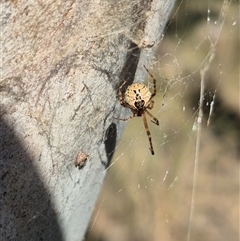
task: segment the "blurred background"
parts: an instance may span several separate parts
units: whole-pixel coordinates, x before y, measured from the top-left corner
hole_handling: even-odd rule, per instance
[[[141,118],[134,118],[128,121],[124,134],[118,144],[92,217],[85,240],[90,241],[155,241],[159,240],[170,241],[188,240],[197,241],[235,241],[239,240],[239,136],[240,132],[239,93],[239,1],[232,1],[228,9],[222,0],[201,1],[193,0],[191,1],[177,1],[167,26],[165,36],[159,47],[155,57],[147,66],[150,71],[157,81],[157,94],[154,98],[155,104],[151,112],[160,122],[160,126],[155,126],[148,117],[148,124],[152,137],[155,155],[151,155],[147,136]],[[204,116],[200,139],[200,154],[197,175],[194,175],[197,134],[196,127],[196,120],[198,115],[201,79],[200,73],[204,68],[204,61],[213,58],[212,62],[208,64],[205,79],[204,105],[203,112]],[[192,194],[193,178],[197,179],[194,200]],[[145,83],[152,90],[152,78],[148,76]],[[192,201],[194,204],[194,211],[191,221],[190,217]],[[221,27],[221,18],[225,13],[224,23]]]

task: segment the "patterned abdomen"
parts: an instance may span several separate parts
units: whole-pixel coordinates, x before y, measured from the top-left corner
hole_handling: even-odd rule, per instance
[[[150,104],[151,96],[152,95],[148,88],[143,84],[139,83],[135,83],[129,86],[128,87],[125,93],[124,100],[131,108],[139,110],[143,110],[144,109]]]

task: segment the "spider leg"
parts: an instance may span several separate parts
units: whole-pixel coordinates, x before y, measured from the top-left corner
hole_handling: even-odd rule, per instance
[[[145,110],[145,112],[154,120],[151,120],[154,124],[159,125],[159,123],[158,119],[153,116],[148,110]]]
[[[124,101],[124,97],[123,96],[122,91],[121,91],[126,82],[125,80],[119,88],[118,91],[118,98],[121,105],[125,107],[126,105]]]
[[[154,105],[154,101],[152,100],[150,100],[150,103],[147,108],[151,110],[152,109]]]
[[[143,120],[143,121],[146,131],[149,141],[150,146],[149,150],[150,149],[152,155],[154,155],[154,152],[152,142],[151,134],[149,130],[146,117],[145,113],[142,114]]]
[[[119,118],[113,117],[114,119],[123,120],[121,121],[126,121],[134,117],[134,116],[135,115],[124,118]]]
[[[153,79],[154,88],[154,92],[152,93],[151,98],[153,98],[156,94],[157,90],[156,89],[156,79],[154,77],[146,67],[147,66],[143,65],[146,70]]]

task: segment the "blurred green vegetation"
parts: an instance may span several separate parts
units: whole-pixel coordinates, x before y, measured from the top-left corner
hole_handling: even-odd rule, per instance
[[[155,126],[147,119],[152,136],[155,155],[150,155],[148,139],[141,118],[134,118],[129,121],[112,161],[113,164],[109,170],[90,225],[91,229],[87,235],[86,241],[150,241],[167,240],[172,241],[187,240],[192,197],[193,174],[196,143],[196,132],[193,128],[197,117],[200,92],[200,71],[203,67],[202,62],[210,51],[212,44],[216,41],[214,59],[207,72],[204,105],[204,121],[202,126],[199,167],[198,174],[198,183],[196,191],[194,216],[191,222],[191,241],[198,241],[237,241],[239,237],[239,127],[240,120],[239,107],[239,22],[238,1],[232,1],[226,16],[225,22],[220,32],[218,19],[224,1],[193,1],[177,1],[175,9],[166,28],[166,34],[152,63],[148,67],[157,80],[158,93],[154,99],[155,105],[151,112],[160,120],[160,127]],[[213,100],[213,114],[209,117],[210,105]],[[146,83],[152,84],[152,79],[148,76]],[[210,117],[210,125],[206,124]],[[217,36],[219,30],[221,35]]]

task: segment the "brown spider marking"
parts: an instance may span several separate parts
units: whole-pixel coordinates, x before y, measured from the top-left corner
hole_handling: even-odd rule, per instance
[[[152,94],[149,90],[144,84],[140,83],[134,83],[128,86],[123,97],[122,91],[121,91],[126,82],[125,80],[122,85],[119,87],[118,92],[118,98],[121,105],[127,108],[130,108],[133,113],[133,115],[123,119],[119,118],[115,118],[121,120],[126,121],[134,117],[138,117],[142,116],[144,125],[149,141],[151,154],[154,155],[154,150],[153,148],[151,134],[149,130],[147,121],[146,116],[146,114],[150,116],[152,120],[151,120],[154,124],[159,125],[159,123],[158,119],[153,116],[147,109],[151,110],[152,109],[154,105],[154,101],[152,99],[156,94],[156,80],[146,67],[144,64],[144,67],[153,79],[154,88],[154,92]]]

